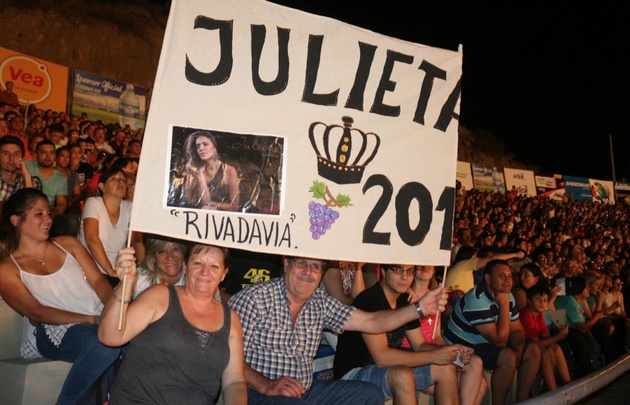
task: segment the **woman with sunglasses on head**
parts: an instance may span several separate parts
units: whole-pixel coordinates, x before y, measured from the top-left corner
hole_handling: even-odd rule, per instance
[[[113,286],[119,282],[114,268],[114,264],[119,250],[127,244],[132,205],[130,201],[123,200],[127,193],[127,179],[123,170],[113,168],[103,172],[98,181],[98,188],[100,192],[100,196],[91,197],[86,200],[83,210],[79,238],[97,263],[101,272],[105,274]]]
[[[182,241],[172,238],[156,235],[147,235],[145,246],[146,250],[144,259],[140,262],[134,296],[134,298],[143,291],[155,284],[161,284],[177,286],[181,286],[185,284],[185,266],[184,259],[188,250],[188,244]]]

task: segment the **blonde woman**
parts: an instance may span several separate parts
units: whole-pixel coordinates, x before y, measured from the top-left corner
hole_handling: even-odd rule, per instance
[[[187,244],[176,239],[154,235],[148,237],[146,244],[146,256],[140,264],[134,298],[143,291],[152,285],[159,284],[182,286],[185,282],[185,268],[184,261],[188,248]]]

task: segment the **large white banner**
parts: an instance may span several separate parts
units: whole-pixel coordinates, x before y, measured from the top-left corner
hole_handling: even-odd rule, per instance
[[[282,254],[357,261],[444,264],[449,263],[453,213],[462,54],[394,39],[336,21],[261,1],[249,0],[185,0],[172,3],[153,94],[135,194],[132,227],[136,230],[231,247]]]

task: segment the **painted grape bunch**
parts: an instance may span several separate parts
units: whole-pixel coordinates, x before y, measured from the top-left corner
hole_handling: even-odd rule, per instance
[[[324,203],[313,201],[309,201],[309,211],[310,231],[314,240],[318,240],[322,236],[328,231],[339,217],[340,213],[334,207],[345,207],[350,206],[350,197],[340,194],[334,197],[328,188],[324,183],[318,181],[314,181],[313,186],[309,189],[315,199],[323,199]]]

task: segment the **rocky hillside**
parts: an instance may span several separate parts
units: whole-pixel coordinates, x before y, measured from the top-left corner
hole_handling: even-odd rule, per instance
[[[0,0],[0,46],[63,65],[151,88],[154,80],[169,10],[165,0]],[[510,154],[503,150],[503,143],[486,131],[471,131],[460,126],[458,160],[506,167],[527,168]]]
[[[1,0],[0,13],[0,46],[37,57],[66,66],[141,85],[148,88],[152,87],[158,61],[168,14],[166,6],[145,0],[128,1],[82,0]]]

